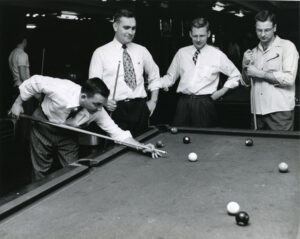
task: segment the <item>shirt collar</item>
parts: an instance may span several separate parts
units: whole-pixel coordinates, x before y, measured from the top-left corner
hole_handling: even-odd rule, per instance
[[[113,43],[116,48],[116,49],[120,49],[123,50],[123,47],[122,49],[123,44],[121,44],[115,37],[112,42],[113,42]],[[131,45],[132,43],[131,42],[126,44],[127,48],[128,49]]]
[[[80,106],[79,103],[80,96],[81,92],[81,86],[78,85],[78,87],[76,87],[72,93],[72,95],[71,95],[68,103],[67,108],[70,109],[76,108]]]
[[[200,53],[201,52],[207,48],[207,44],[206,44],[200,49]],[[192,47],[193,51],[197,51],[198,50],[193,44]]]
[[[280,42],[281,40],[279,36],[275,36],[274,40],[270,45],[265,51],[267,51],[273,47],[277,47],[280,46]],[[258,48],[262,51],[264,51],[262,46],[261,43],[259,43]]]

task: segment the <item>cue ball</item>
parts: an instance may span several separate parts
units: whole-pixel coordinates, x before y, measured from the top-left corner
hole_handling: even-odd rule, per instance
[[[235,219],[236,219],[236,223],[241,226],[246,226],[249,222],[249,218],[250,218],[247,212],[243,211],[240,211],[240,212],[236,214]]]
[[[288,172],[288,164],[284,162],[282,162],[278,165],[279,171],[283,173]]]
[[[185,144],[189,144],[190,142],[190,137],[186,136],[184,137],[183,138],[183,143]]]
[[[233,201],[232,201],[228,203],[227,206],[227,212],[232,215],[233,215],[237,214],[240,210],[240,207],[238,203]]]
[[[162,141],[160,140],[156,142],[156,146],[157,148],[161,148],[165,146],[164,145]]]
[[[193,152],[189,154],[188,157],[188,158],[190,162],[194,162],[197,161],[197,154]]]
[[[245,144],[247,146],[253,146],[253,140],[251,139],[246,139]]]
[[[176,134],[178,131],[179,130],[175,127],[172,127],[171,129],[171,133]]]

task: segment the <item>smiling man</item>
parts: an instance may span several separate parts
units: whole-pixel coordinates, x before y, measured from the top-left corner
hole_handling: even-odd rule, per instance
[[[109,134],[112,138],[139,146],[139,142],[133,139],[129,131],[125,131],[119,128],[102,107],[106,103],[109,93],[108,89],[101,79],[97,78],[88,79],[82,86],[68,80],[49,77],[39,75],[35,75],[22,83],[19,88],[20,94],[11,108],[10,113],[14,116],[18,117],[23,111],[22,103],[28,100],[38,94],[43,93],[45,96],[41,105],[35,111],[33,116],[39,119],[48,120],[53,123],[66,124],[77,127],[88,124],[94,121],[101,128]],[[54,158],[57,157],[63,167],[72,162],[78,160],[78,145],[76,133],[69,130],[62,129],[54,126],[34,122],[32,126],[30,138],[31,157],[34,170],[34,175],[35,179],[39,179],[45,176],[49,171],[52,165]],[[152,152],[152,157],[160,156],[151,150],[155,148],[152,144],[148,144],[149,152]]]
[[[98,77],[102,79],[110,90],[110,94],[107,102],[106,107],[112,113],[112,117],[117,124],[124,130],[130,130],[134,136],[138,135],[143,132],[148,128],[148,124],[149,118],[152,114],[156,106],[159,87],[159,69],[148,50],[144,47],[132,42],[136,32],[136,19],[133,13],[126,9],[122,9],[115,13],[113,27],[115,34],[113,41],[96,49],[92,57],[89,70],[89,78]],[[148,89],[151,93],[151,98],[147,102],[146,95],[144,74],[147,75],[147,81]]]
[[[214,102],[222,96],[229,90],[238,86],[241,76],[239,71],[223,52],[216,48],[207,44],[208,39],[211,34],[208,21],[204,18],[197,18],[192,21],[190,31],[190,35],[193,45],[179,49],[174,58],[165,76],[161,78],[162,87],[166,89],[173,85],[178,78],[180,78],[177,90],[180,96],[178,102],[173,124],[177,126],[210,127],[215,125],[216,121],[216,112]],[[222,88],[218,90],[219,78],[221,72],[229,77]]]
[[[267,10],[258,13],[255,17],[256,22],[255,27],[257,36],[260,42],[253,50],[248,49],[244,54],[243,61],[243,79],[242,83],[249,87],[251,78],[254,81],[251,89],[251,111],[256,114],[257,125],[257,129],[272,130],[293,130],[294,124],[295,90],[295,80],[297,71],[299,55],[295,46],[291,41],[282,39],[276,35],[277,27],[276,18],[275,14]],[[252,128],[254,124],[252,119]]]

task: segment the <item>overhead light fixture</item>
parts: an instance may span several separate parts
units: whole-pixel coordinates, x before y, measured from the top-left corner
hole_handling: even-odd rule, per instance
[[[35,13],[31,16],[34,18],[39,16],[39,14],[37,13]]]
[[[224,10],[224,9],[226,5],[220,2],[216,2],[212,8],[212,10],[216,11],[220,11]]]
[[[30,23],[26,25],[26,29],[34,29],[38,26],[36,24],[32,24]]]
[[[29,12],[28,14],[27,12],[26,17],[30,17],[31,16]]]
[[[240,17],[244,17],[245,16],[242,10],[239,10],[239,12],[234,13],[235,16]]]
[[[61,11],[61,14],[58,16],[56,17],[60,19],[74,20],[78,20],[78,13],[69,11]]]
[[[224,3],[220,2],[216,2],[215,5],[219,6],[224,8],[226,5]]]

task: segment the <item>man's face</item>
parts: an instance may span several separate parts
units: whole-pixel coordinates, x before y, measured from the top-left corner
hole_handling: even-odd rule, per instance
[[[276,23],[274,26],[273,23],[270,21],[268,20],[263,22],[259,21],[256,22],[256,33],[258,38],[263,44],[267,44],[271,42],[275,35],[276,29]]]
[[[113,26],[117,40],[122,44],[126,44],[132,42],[134,38],[136,30],[136,22],[135,18],[133,18],[121,17],[117,23],[116,21],[113,25]]]
[[[81,96],[81,103],[80,105],[84,108],[88,110],[88,112],[92,114],[98,111],[101,111],[104,104],[106,104],[107,98],[106,98],[99,94],[98,93],[93,95],[94,96],[89,97],[84,93],[82,93]]]
[[[208,39],[210,36],[210,31],[206,29],[208,28],[206,27],[197,28],[193,26],[190,32],[190,36],[192,40],[193,44],[194,45],[196,49],[201,49],[206,44]]]

